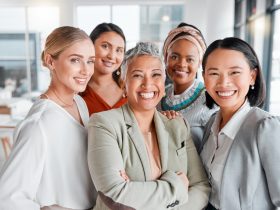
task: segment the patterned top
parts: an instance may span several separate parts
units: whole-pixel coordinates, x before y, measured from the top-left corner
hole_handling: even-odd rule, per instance
[[[173,84],[166,87],[166,96],[162,98],[162,99],[157,109],[164,111],[169,110],[173,110],[178,111],[189,124],[190,124],[193,140],[198,150],[202,138],[205,124],[207,123],[210,117],[213,113],[217,111],[217,107],[210,110],[205,103],[206,102],[205,89],[204,85],[200,80],[195,80],[193,84],[181,94],[178,95],[174,95],[174,88]]]

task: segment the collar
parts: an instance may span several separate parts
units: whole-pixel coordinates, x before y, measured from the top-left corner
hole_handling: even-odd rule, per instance
[[[229,137],[230,139],[234,140],[235,137],[239,130],[241,126],[243,121],[245,120],[246,116],[251,109],[250,105],[247,99],[246,100],[242,106],[239,109],[231,118],[223,128],[222,128],[219,133],[219,127],[221,119],[221,113],[219,110],[218,112],[213,124],[213,125],[211,128],[211,132],[216,136],[220,133],[222,133]]]

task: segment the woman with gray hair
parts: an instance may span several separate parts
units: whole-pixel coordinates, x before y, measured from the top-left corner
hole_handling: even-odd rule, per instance
[[[156,106],[165,93],[164,91],[165,71],[158,49],[153,43],[137,43],[137,45],[126,53],[122,69],[125,82],[125,87],[128,103],[120,108],[92,115],[89,124],[89,136],[88,157],[90,172],[98,193],[95,210],[115,209],[134,209],[141,210],[170,209],[183,209],[200,210],[204,208],[208,201],[209,187],[205,173],[191,137],[189,125],[180,118],[169,120],[156,110]]]

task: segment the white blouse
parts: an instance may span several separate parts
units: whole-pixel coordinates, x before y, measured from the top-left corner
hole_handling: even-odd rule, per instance
[[[76,95],[75,98],[84,127],[77,121],[64,109],[51,100],[45,99],[38,99],[34,104],[26,117],[17,127],[14,134],[15,142],[9,158],[4,165],[0,174],[0,210],[39,210],[40,208],[49,209],[88,209],[94,206],[94,187],[89,173],[87,161],[87,124],[89,119],[86,104],[80,96]]]

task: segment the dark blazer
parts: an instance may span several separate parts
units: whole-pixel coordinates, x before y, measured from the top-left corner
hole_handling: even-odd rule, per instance
[[[169,120],[163,115],[156,111],[154,115],[154,120],[157,136],[161,160],[162,174],[159,179],[154,181],[150,180],[151,170],[144,140],[133,113],[127,104],[120,108],[92,115],[89,124],[89,137],[88,158],[90,171],[95,185],[99,194],[97,199],[95,208],[100,210],[113,209],[162,210],[162,209],[201,210],[208,202],[209,189],[208,181],[199,156],[198,155],[190,135],[190,128],[181,118]],[[181,180],[175,172],[182,171],[187,174],[190,184],[188,192]],[[124,169],[131,180],[128,182],[121,178],[119,171]]]
[[[242,125],[235,138],[229,152],[228,156],[226,160],[222,178],[220,201],[220,210],[273,210],[280,206],[280,162],[280,117],[274,116],[256,107],[251,109]],[[202,142],[203,145],[207,141],[210,134],[211,127],[215,117],[213,115],[208,124]]]

